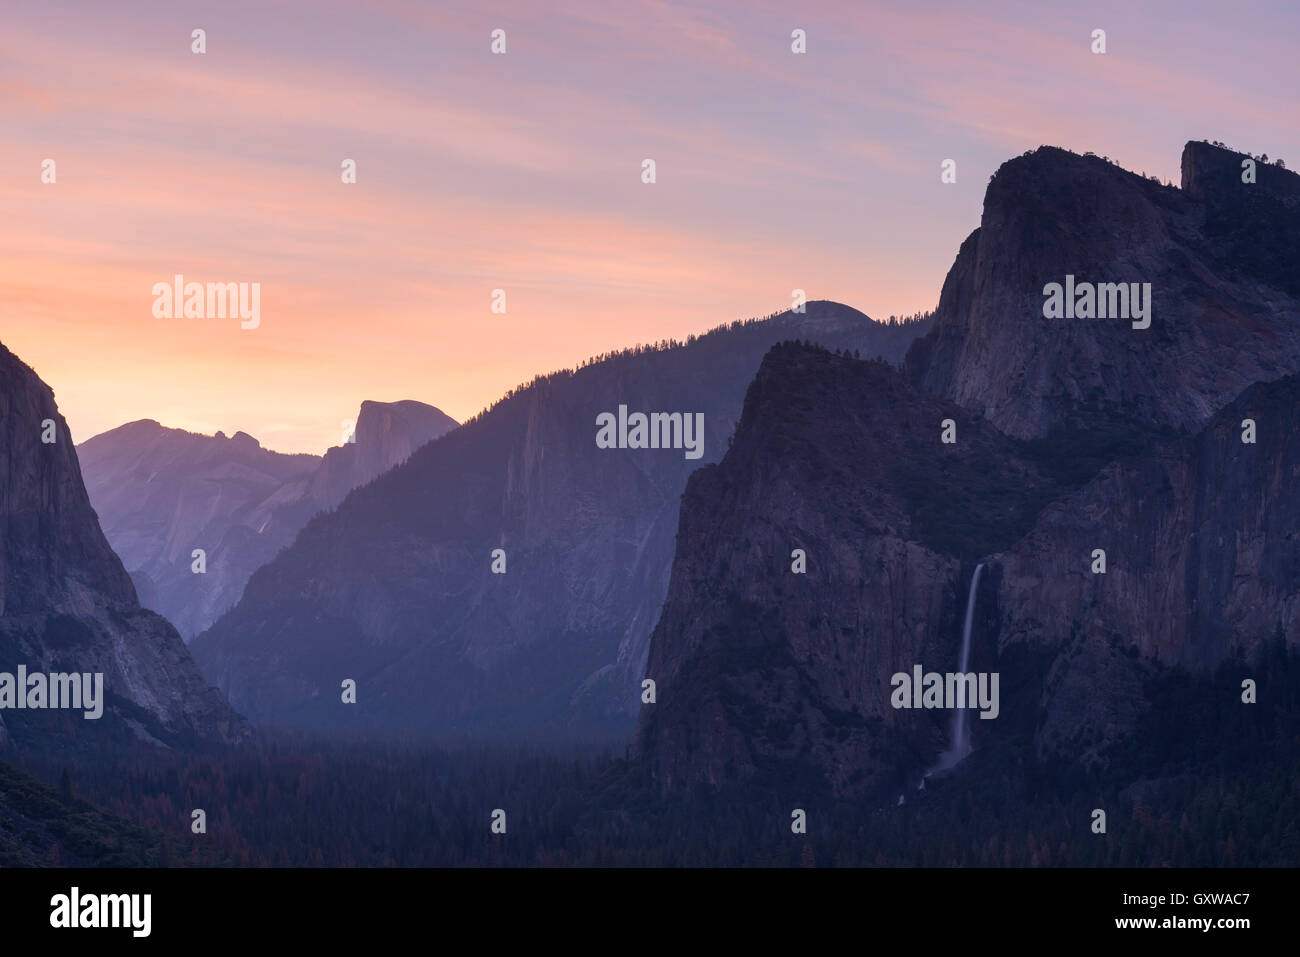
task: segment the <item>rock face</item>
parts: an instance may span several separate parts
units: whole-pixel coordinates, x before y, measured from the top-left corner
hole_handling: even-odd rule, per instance
[[[927,670],[954,671],[961,611],[975,558],[1009,545],[1030,528],[1036,510],[1054,490],[1053,481],[1019,445],[954,404],[920,394],[891,367],[832,356],[821,350],[786,344],[770,351],[749,391],[733,446],[721,464],[694,473],[684,497],[669,595],[652,639],[646,676],[656,682],[657,703],[642,707],[636,749],[665,789],[705,783],[720,786],[758,776],[852,793],[898,782],[900,754],[936,754],[944,744],[946,717],[890,708],[891,676],[921,663]],[[953,418],[959,443],[942,444],[940,423]],[[794,572],[795,548],[806,556],[806,572]]]
[[[287,543],[304,519],[273,522],[279,503],[270,500],[295,478],[302,484],[320,461],[319,457],[281,455],[261,448],[257,440],[245,434],[207,436],[164,427],[150,419],[131,423],[89,439],[78,448],[90,496],[108,540],[132,574],[141,602],[166,616],[187,639],[235,601],[251,572]],[[206,552],[204,574],[192,572],[192,551],[198,547]],[[286,495],[282,516],[302,497]]]
[[[95,721],[65,710],[6,710],[3,715],[9,746],[42,747],[51,739],[97,747],[108,741],[134,737],[169,744],[203,740],[235,741],[249,733],[246,723],[202,677],[174,628],[158,615],[140,607],[130,579],[105,538],[88,499],[67,425],[57,411],[52,391],[25,365],[0,345],[0,503],[0,671],[13,674],[20,663],[30,672],[104,672],[105,716]]]
[[[1300,280],[1293,266],[1300,252],[1300,208],[1294,195],[1300,176],[1270,166],[1257,184],[1242,184],[1238,154],[1190,142],[1183,153],[1184,190],[1163,186],[1097,158],[1045,147],[1003,164],[988,186],[981,225],[963,244],[943,286],[933,332],[915,345],[907,358],[907,369],[922,388],[982,414],[1010,436],[1032,438],[1089,431],[1101,434],[1151,429],[1193,432],[1249,385],[1300,371],[1300,341],[1295,334]],[[1044,285],[1064,282],[1068,273],[1078,282],[1150,282],[1153,305],[1150,329],[1139,330],[1123,319],[1044,319]]]
[[[1300,375],[1251,387],[1195,437],[1163,443],[1138,460],[1110,466],[1084,488],[1044,509],[1032,533],[997,558],[996,635],[1000,654],[1023,647],[1049,653],[1036,740],[1040,754],[1071,753],[1091,761],[1131,728],[1144,703],[1135,658],[1206,672],[1237,651],[1249,660],[1265,641],[1280,633],[1295,641],[1300,634],[1300,439],[1294,416],[1300,405]],[[1093,549],[1105,550],[1106,573],[1094,574]],[[1255,443],[1242,442],[1244,420],[1255,422]]]
[[[468,424],[417,451],[406,463],[349,496],[336,511],[313,520],[290,548],[253,576],[239,604],[192,644],[203,671],[256,721],[316,726],[348,722],[374,727],[480,733],[627,729],[635,712],[650,632],[666,592],[681,493],[691,471],[720,457],[740,412],[744,389],[773,342],[796,335],[898,361],[925,322],[884,326],[847,307],[813,301],[805,313],[723,328],[683,345],[618,354],[571,371],[540,378]],[[704,414],[703,457],[688,459],[684,449],[597,448],[597,415],[631,411]],[[359,682],[356,707],[340,707],[340,682],[349,677]],[[494,549],[505,550],[506,573],[492,573]]]
[[[310,476],[306,498],[325,509],[334,507],[352,491],[406,460],[417,448],[457,427],[458,423],[435,407],[419,402],[407,400],[390,403],[367,401],[362,403],[355,427],[355,441],[328,450],[318,469]]]
[[[325,456],[285,455],[264,449],[248,434],[207,436],[166,428],[151,420],[130,423],[86,441],[79,448],[89,494],[110,542],[130,571],[142,603],[165,615],[188,641],[236,603],[252,572],[289,545],[312,514],[335,507],[350,491],[406,459],[414,449],[457,425],[437,408],[416,402],[363,403],[355,428],[355,441],[329,450]],[[194,574],[192,554],[197,547],[205,551],[206,572]]]
[[[897,670],[956,671],[963,613],[974,564],[986,563],[976,599],[971,670],[1001,673],[1000,718],[970,721],[976,750],[996,738],[1032,741],[1038,759],[1102,763],[1152,705],[1147,680],[1167,666],[1202,674],[1278,635],[1300,641],[1300,453],[1293,415],[1300,404],[1300,302],[1293,265],[1300,236],[1294,175],[1272,168],[1254,184],[1240,184],[1241,154],[1190,143],[1184,154],[1184,191],[1161,187],[1095,159],[1046,148],[1006,164],[990,184],[982,225],[963,245],[945,283],[935,327],[907,353],[904,381],[887,370],[805,349],[773,349],[751,387],[733,447],[720,464],[693,475],[684,498],[669,592],[651,646],[646,676],[656,681],[657,701],[642,707],[633,754],[664,791],[794,781],[842,795],[880,798],[917,779],[946,744],[951,711],[893,710],[888,677]],[[1087,281],[1152,281],[1156,305],[1150,330],[1111,320],[1043,318],[1041,289],[1068,273]],[[957,444],[939,444],[940,419],[955,421]],[[807,549],[807,574],[791,573],[793,548]],[[1106,572],[1094,574],[1095,548],[1106,551]],[[1256,442],[1242,441],[1252,419]]]

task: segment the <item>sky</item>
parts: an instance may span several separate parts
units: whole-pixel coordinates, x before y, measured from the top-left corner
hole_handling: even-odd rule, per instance
[[[1201,138],[1299,163],[1300,3],[1114,3],[622,2],[618,0],[314,3],[228,0],[73,4],[47,1],[0,8],[0,340],[51,385],[76,442],[137,418],[204,433],[246,431],[274,450],[324,452],[364,400],[420,399],[463,421],[533,375],[575,365],[588,356],[789,308],[794,288],[883,317],[932,309],[961,240],[978,224],[987,178],[1005,160],[1044,143],[1106,156],[1130,169],[1178,182],[1182,145]],[[237,318],[155,317],[153,286],[179,274],[187,281],[260,283],[260,325],[243,330]],[[1093,30],[1106,30],[1106,54],[1091,52]],[[943,160],[955,160],[957,182],[940,182]],[[793,30],[805,30],[807,53],[791,51]],[[343,160],[356,161],[356,183],[342,183]],[[492,31],[505,30],[505,54],[492,53]],[[654,159],[656,182],[642,182],[642,160]],[[193,53],[193,30],[205,30],[206,53]],[[505,313],[492,312],[494,289],[505,290]],[[44,160],[54,159],[55,182],[42,182]]]

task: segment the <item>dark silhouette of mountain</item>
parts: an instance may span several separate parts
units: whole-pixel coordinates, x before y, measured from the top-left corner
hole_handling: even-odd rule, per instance
[[[683,343],[636,349],[535,380],[462,427],[417,451],[406,463],[350,495],[335,511],[311,521],[291,548],[253,575],[239,604],[192,644],[205,673],[257,721],[287,725],[339,725],[487,733],[552,728],[627,728],[636,709],[648,638],[666,590],[681,493],[692,470],[720,457],[738,417],[745,387],[771,344],[793,335],[898,361],[925,321],[882,325],[843,305],[812,301],[805,312],[732,325]],[[704,437],[701,458],[688,458],[684,449],[598,448],[597,417],[624,404],[630,412],[703,413]],[[358,681],[357,705],[340,704],[340,683],[349,678]],[[505,550],[505,574],[493,574],[493,549]]]
[[[987,566],[976,595],[972,671],[1000,673],[1001,715],[971,722],[975,746],[1016,759],[1105,767],[1161,707],[1160,679],[1171,668],[1202,677],[1226,666],[1236,679],[1212,690],[1231,709],[1267,640],[1295,643],[1300,632],[1300,453],[1293,421],[1300,394],[1300,299],[1273,252],[1251,259],[1252,234],[1292,257],[1300,242],[1295,175],[1274,169],[1255,184],[1240,183],[1240,154],[1191,143],[1184,152],[1184,191],[1160,186],[1098,160],[1046,148],[1003,165],[989,187],[982,226],[964,244],[946,281],[934,328],[907,353],[904,375],[797,345],[774,348],[751,386],[733,446],[721,463],[694,473],[685,494],[669,593],[651,642],[647,676],[657,682],[657,702],[642,707],[634,753],[661,791],[796,780],[843,797],[910,791],[949,741],[952,711],[895,709],[890,700],[893,673],[956,671],[964,611],[975,563]],[[1068,273],[1089,281],[1153,282],[1155,308],[1149,330],[1115,319],[1047,319],[1042,288]],[[807,574],[790,571],[794,548],[807,549]],[[940,443],[942,419],[956,424],[956,444]],[[1094,574],[1097,548],[1106,551],[1106,572]],[[1256,442],[1243,442],[1247,418],[1255,422]],[[1029,754],[1005,748],[1010,740],[1026,740]]]
[[[103,673],[104,713],[99,719],[85,719],[81,710],[0,710],[0,747],[37,748],[101,748],[109,742],[134,739],[172,744],[203,740],[232,741],[248,735],[246,723],[202,677],[175,629],[159,615],[141,608],[130,579],[102,533],[87,496],[68,426],[58,412],[52,391],[25,365],[0,345],[0,463],[0,529],[0,671],[14,676],[23,664],[29,673]]]
[[[78,448],[89,492],[108,539],[132,574],[141,602],[166,616],[188,640],[236,603],[252,573],[290,543],[312,515],[334,507],[352,490],[406,459],[419,446],[456,427],[456,422],[434,407],[411,401],[384,403],[363,402],[355,427],[355,440],[329,450],[324,456],[286,455],[264,449],[248,434],[207,436],[164,427],[152,420],[133,422],[89,439]],[[193,571],[193,550],[205,551],[205,572]]]

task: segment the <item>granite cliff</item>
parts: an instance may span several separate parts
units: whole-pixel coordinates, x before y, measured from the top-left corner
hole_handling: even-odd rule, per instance
[[[49,389],[29,367],[0,345],[0,559],[0,672],[15,674],[20,664],[30,672],[103,672],[106,704],[102,718],[87,721],[78,710],[5,710],[0,713],[0,747],[86,747],[96,751],[113,741],[139,740],[170,745],[207,741],[232,742],[248,736],[248,725],[199,672],[177,632],[163,617],[140,607],[132,582],[105,538],[86,493],[71,436]]]
[[[1255,183],[1241,182],[1243,155],[1199,142],[1183,150],[1183,189],[1162,186],[1096,158],[1047,147],[1006,163],[990,181],[981,226],[963,244],[945,282],[933,329],[910,347],[902,374],[788,343],[769,353],[748,394],[734,445],[720,463],[693,474],[685,492],[670,586],[651,644],[646,676],[656,682],[657,701],[642,706],[633,755],[659,789],[672,792],[760,782],[880,798],[915,784],[948,742],[950,711],[895,710],[889,702],[892,672],[955,671],[965,605],[975,563],[984,562],[973,618],[972,670],[1001,674],[1002,711],[996,720],[972,722],[975,748],[1015,739],[1032,743],[1026,759],[1104,766],[1154,706],[1153,680],[1175,672],[1205,677],[1226,663],[1250,661],[1271,638],[1300,641],[1300,472],[1294,416],[1300,397],[1300,290],[1293,264],[1300,249],[1300,177],[1262,165]],[[1046,319],[1043,288],[1069,274],[1083,280],[1152,283],[1154,311],[1146,330],[1124,319]],[[792,573],[793,548],[807,549],[807,573]],[[940,419],[956,423],[955,443],[940,443]],[[1221,690],[1234,701],[1239,681]]]

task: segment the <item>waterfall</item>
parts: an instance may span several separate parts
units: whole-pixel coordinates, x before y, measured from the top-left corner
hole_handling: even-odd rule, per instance
[[[956,708],[953,720],[950,748],[941,754],[935,766],[926,772],[925,778],[937,771],[949,770],[970,754],[971,750],[968,717],[970,708]],[[965,614],[958,672],[964,674],[969,671],[971,637],[976,597],[979,582],[984,564],[980,563],[976,566],[970,586]]]
[[[984,564],[977,565],[973,575],[969,592],[963,628],[963,635],[960,658],[959,673],[966,674],[969,670],[969,665],[972,625],[978,584]],[[970,737],[968,719],[970,707],[955,709],[952,751],[956,756],[955,764],[970,753]]]

